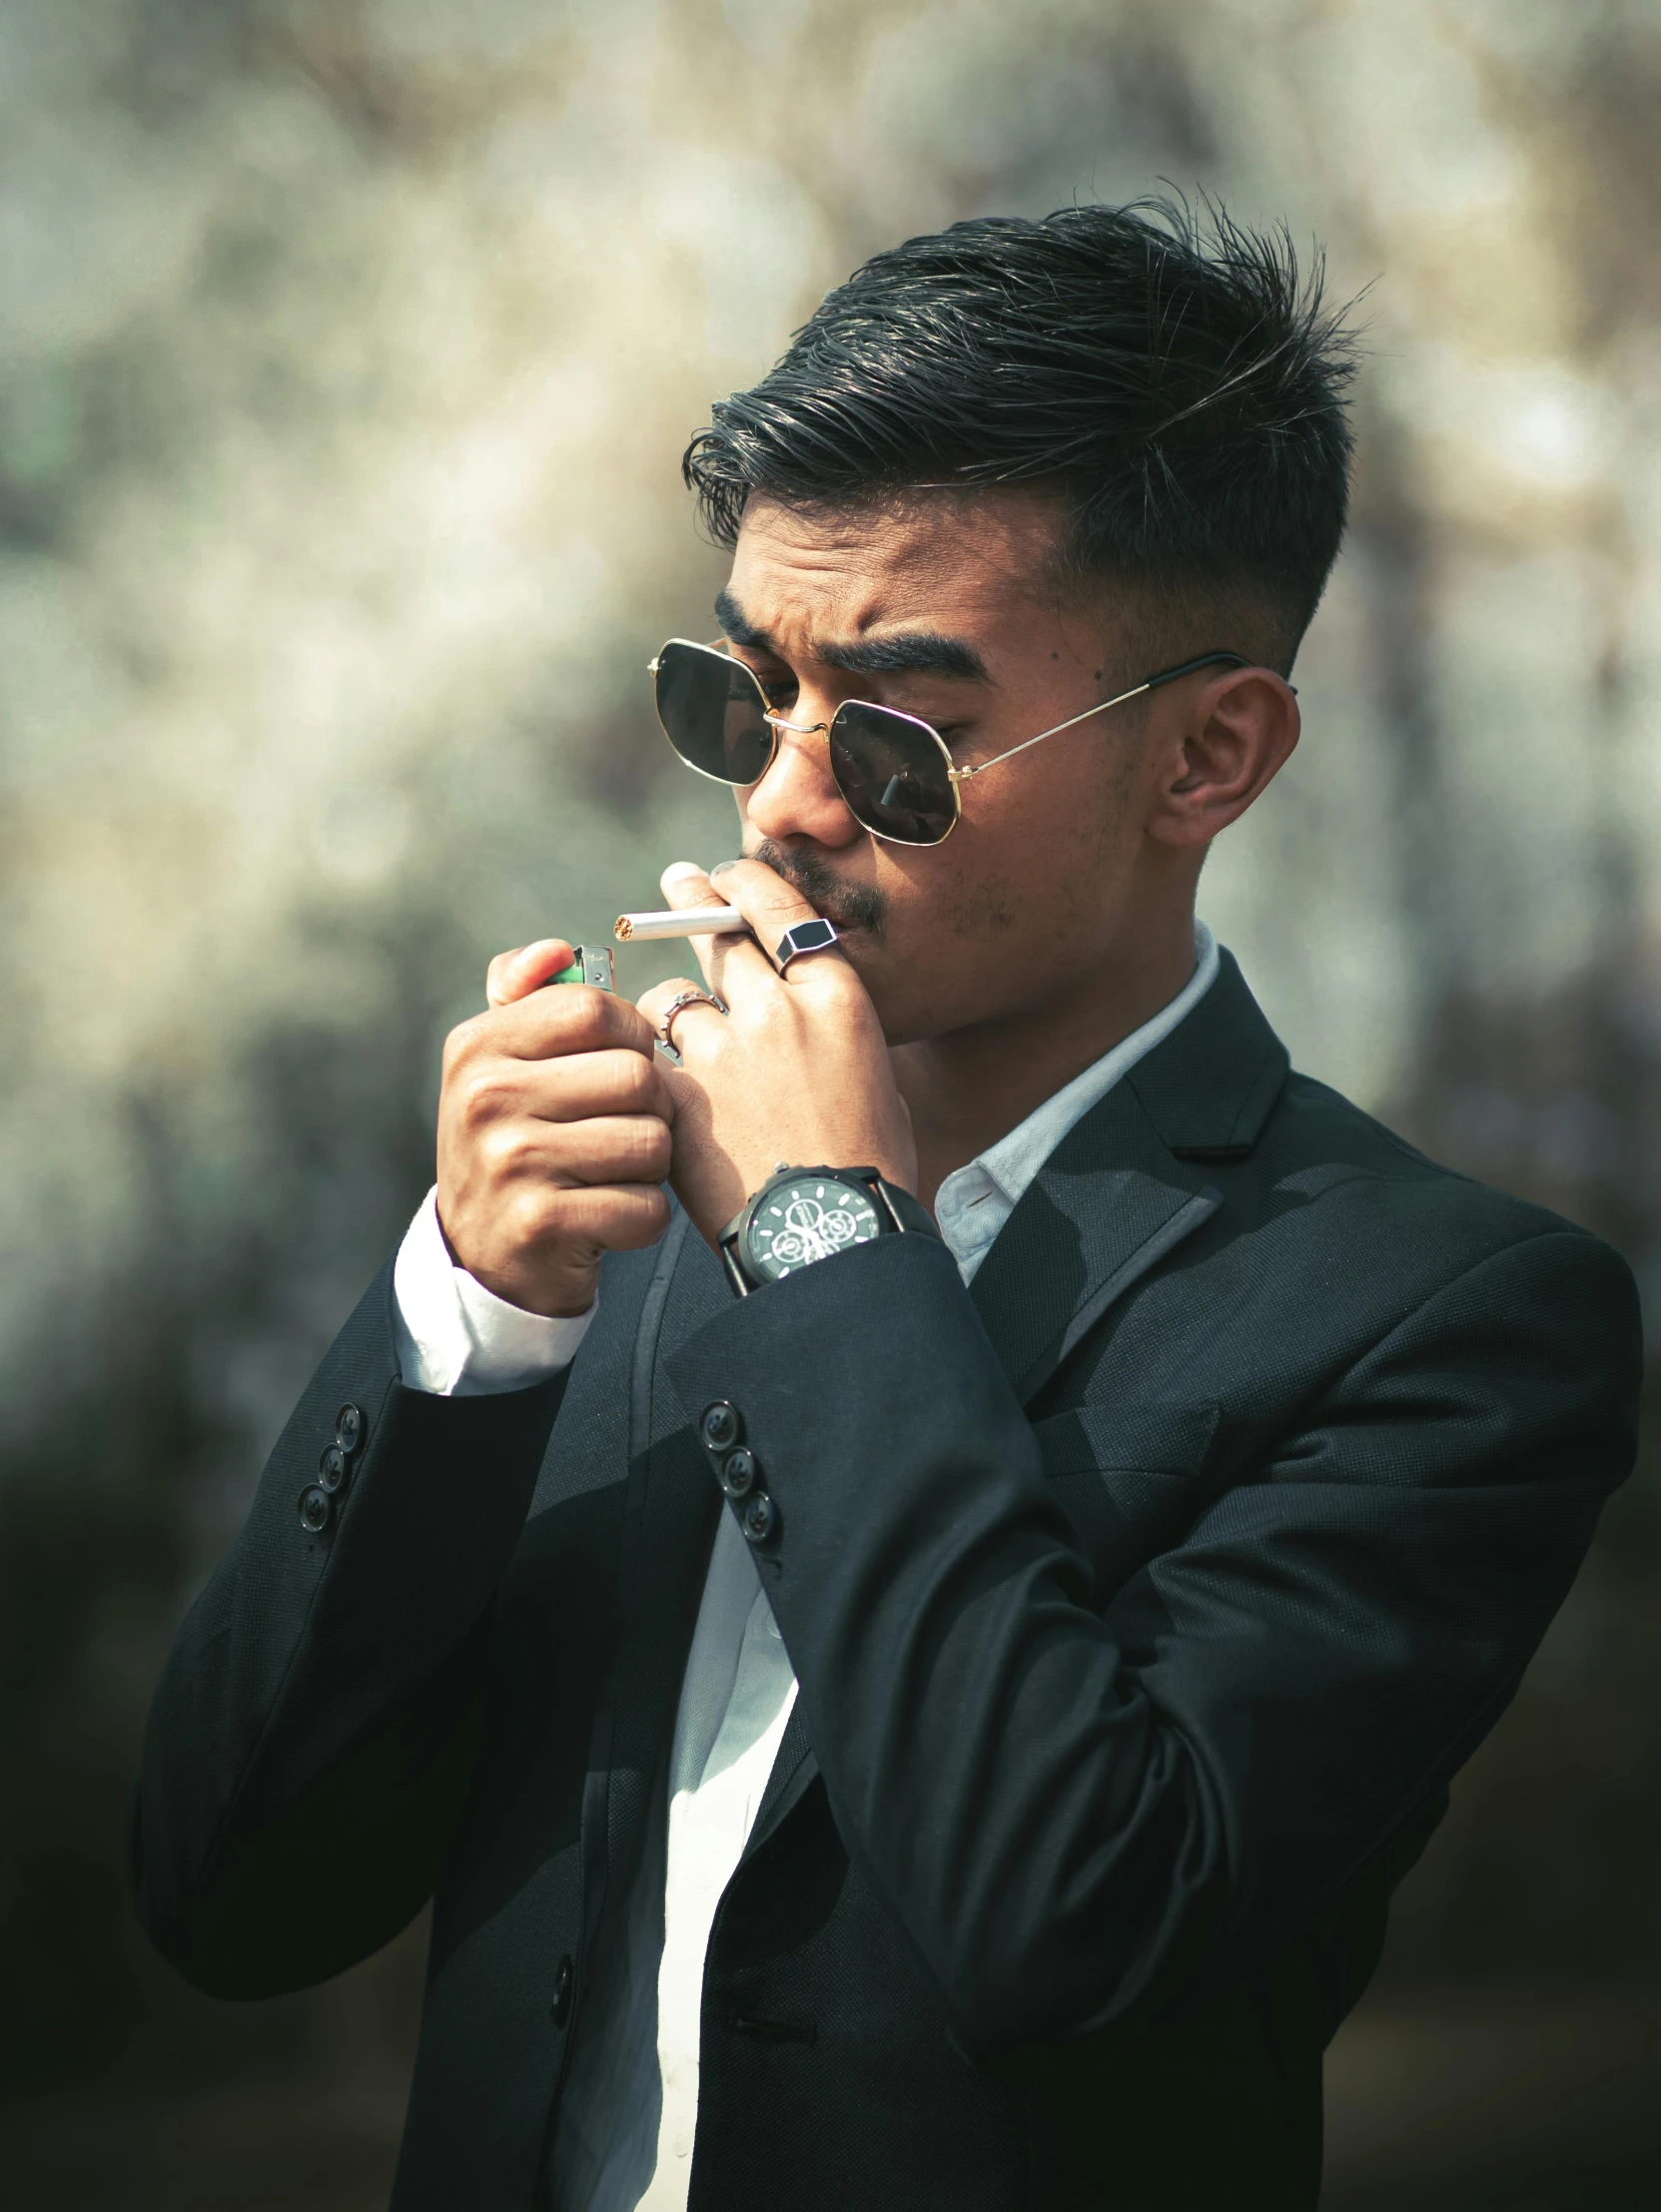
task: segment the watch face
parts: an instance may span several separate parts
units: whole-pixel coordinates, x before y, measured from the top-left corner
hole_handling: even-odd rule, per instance
[[[802,1267],[879,1236],[882,1225],[873,1196],[861,1186],[821,1175],[806,1175],[776,1184],[757,1206],[744,1239],[752,1272],[768,1279],[780,1279]]]

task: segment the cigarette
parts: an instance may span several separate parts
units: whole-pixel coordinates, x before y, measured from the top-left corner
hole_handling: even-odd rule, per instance
[[[749,925],[737,909],[729,905],[619,915],[614,926],[614,938],[620,943],[687,937],[706,934],[748,933]]]

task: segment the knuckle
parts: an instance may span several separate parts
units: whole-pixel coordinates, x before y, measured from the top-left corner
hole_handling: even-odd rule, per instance
[[[617,1082],[620,1099],[626,1106],[640,1109],[656,1102],[660,1081],[653,1063],[631,1053],[621,1056],[617,1072]]]
[[[483,1130],[499,1119],[506,1106],[505,1088],[499,1075],[491,1066],[465,1068],[451,1087],[453,1106],[462,1125],[473,1131]]]
[[[584,1040],[604,1041],[612,1035],[612,995],[601,992],[590,986],[565,987],[563,1006],[572,1031]]]
[[[670,1210],[666,1194],[657,1187],[647,1187],[625,1193],[607,1224],[607,1242],[617,1249],[639,1248],[657,1240],[668,1225]]]
[[[513,1123],[496,1120],[479,1130],[474,1147],[475,1153],[487,1177],[495,1183],[514,1179],[524,1163],[527,1150],[524,1131]]]
[[[527,1181],[519,1186],[507,1202],[505,1209],[511,1239],[519,1248],[534,1248],[558,1240],[561,1227],[561,1209],[559,1201],[563,1194],[551,1185]]]
[[[643,1231],[642,1241],[650,1241],[662,1234],[670,1219],[670,1207],[667,1193],[660,1187],[654,1187],[641,1194],[636,1209]]]
[[[633,1179],[658,1181],[667,1173],[672,1153],[672,1138],[663,1120],[653,1117],[637,1117],[627,1122],[626,1148],[630,1156],[629,1162],[635,1173]]]
[[[632,1034],[632,1024],[637,1014],[630,1001],[615,994],[590,987],[582,987],[580,994],[584,1019],[596,1036],[616,1040]]]
[[[449,1031],[444,1040],[441,1055],[441,1072],[447,1078],[475,1049],[478,1042],[478,1017],[473,1017],[457,1025]]]

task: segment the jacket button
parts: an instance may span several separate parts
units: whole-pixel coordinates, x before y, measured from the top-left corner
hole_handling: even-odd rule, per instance
[[[321,1534],[329,1525],[332,1510],[330,1497],[323,1488],[314,1485],[302,1492],[299,1504],[299,1515],[303,1528],[311,1535]]]
[[[553,1993],[549,2006],[549,2014],[554,2025],[563,2027],[569,2015],[574,1975],[572,1957],[563,1953],[558,1962],[554,1976]]]
[[[715,1401],[704,1409],[700,1422],[702,1441],[711,1451],[724,1452],[738,1442],[742,1434],[742,1423],[736,1408],[726,1401]]]
[[[318,1487],[332,1495],[343,1489],[348,1479],[349,1465],[347,1454],[339,1444],[332,1444],[323,1453],[320,1461]]]
[[[747,1495],[753,1487],[759,1471],[754,1455],[749,1449],[741,1446],[733,1450],[726,1456],[719,1469],[719,1479],[723,1488],[730,1497],[741,1498]]]
[[[757,1491],[749,1499],[741,1517],[744,1533],[751,1543],[757,1545],[764,1543],[777,1532],[780,1517],[773,1500],[766,1491]]]
[[[336,1443],[349,1455],[355,1452],[363,1442],[367,1433],[367,1420],[359,1405],[350,1402],[341,1406],[337,1415],[336,1432]]]

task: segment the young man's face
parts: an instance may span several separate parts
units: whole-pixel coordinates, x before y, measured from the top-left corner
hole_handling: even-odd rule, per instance
[[[1163,793],[1181,766],[1184,722],[1200,677],[1090,719],[960,787],[963,819],[941,845],[915,848],[874,840],[853,818],[832,781],[826,736],[784,732],[764,779],[737,794],[746,852],[770,861],[839,926],[894,1045],[1053,1002],[1099,971],[1152,903],[1190,900],[1204,842],[1163,837]],[[843,699],[873,700],[933,723],[961,766],[992,758],[1154,672],[1128,663],[1135,646],[1109,595],[1059,594],[1052,575],[1060,515],[1047,499],[999,492],[919,498],[901,509],[808,514],[756,496],[748,504],[721,610],[738,654],[754,668],[778,710],[796,724],[828,723]],[[847,649],[927,636],[944,641],[938,664],[899,673],[849,669]],[[1196,649],[1230,647],[1221,636]]]

